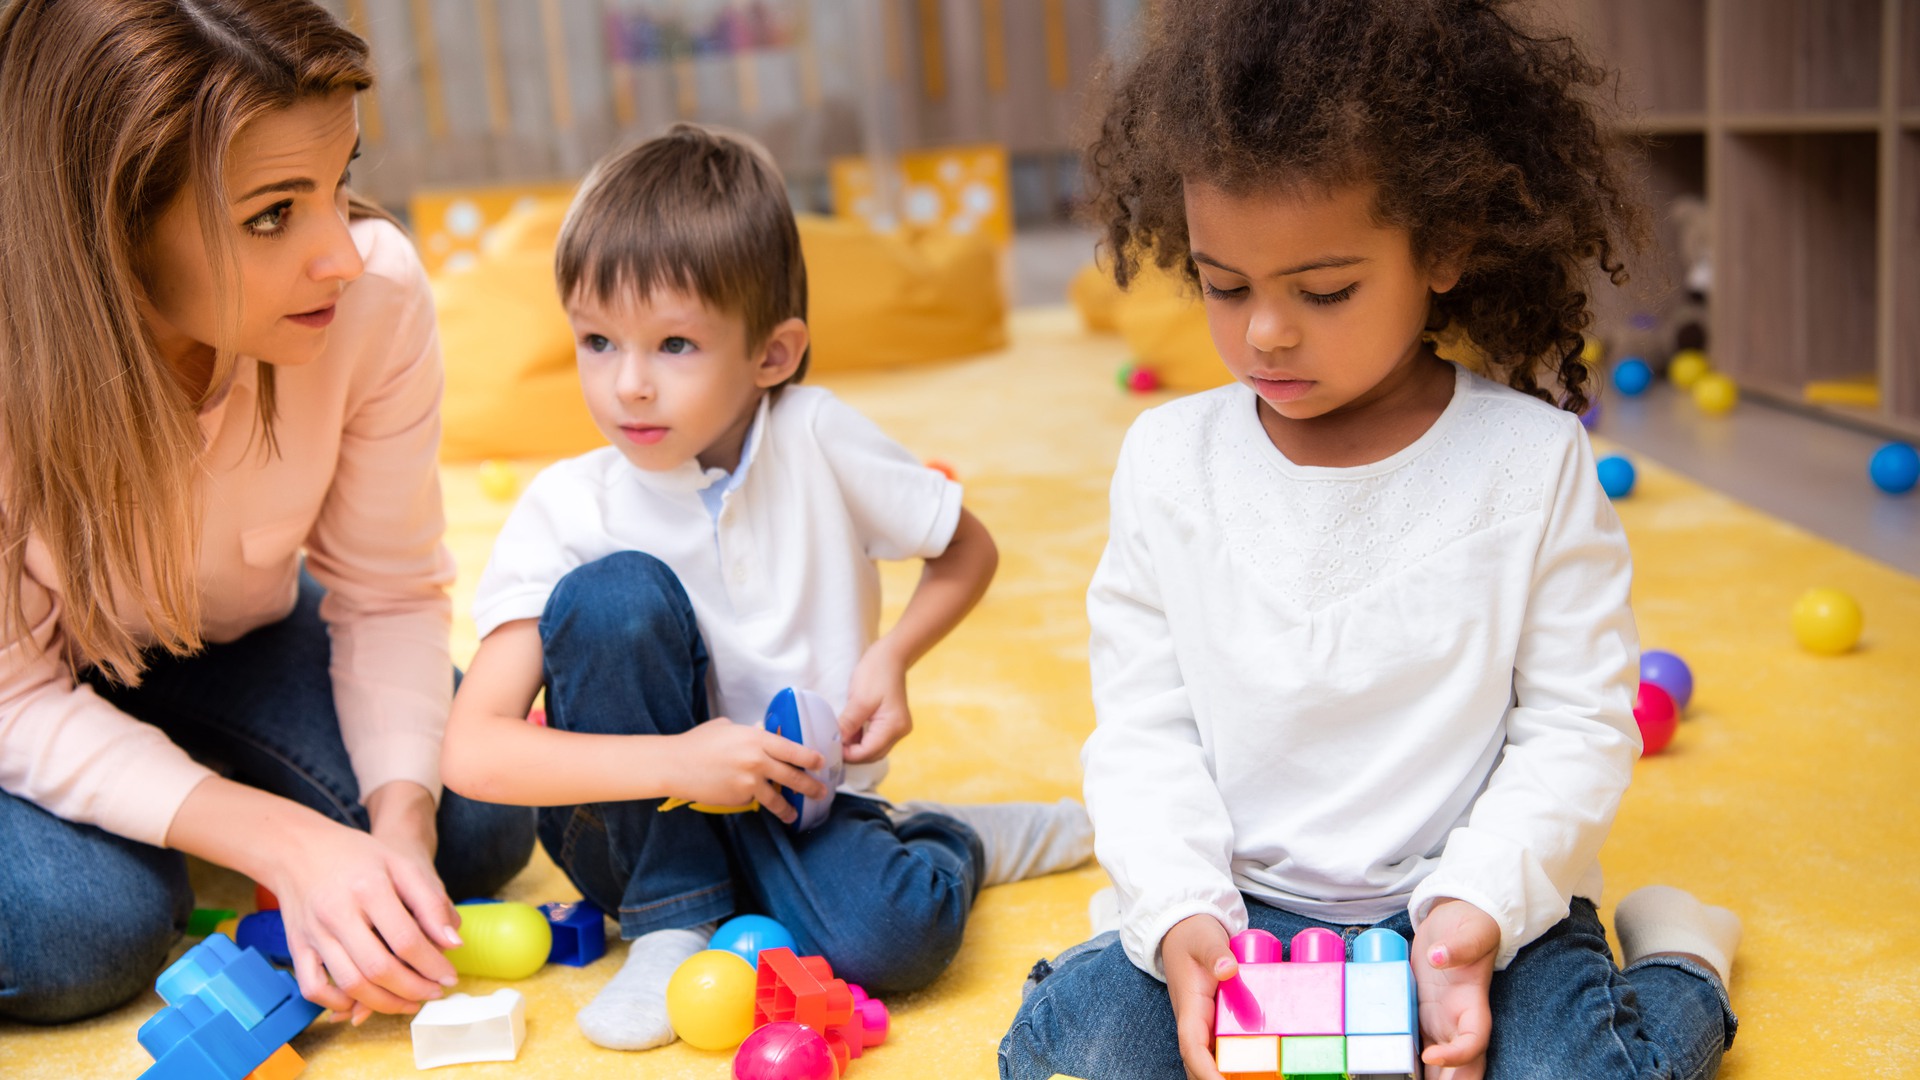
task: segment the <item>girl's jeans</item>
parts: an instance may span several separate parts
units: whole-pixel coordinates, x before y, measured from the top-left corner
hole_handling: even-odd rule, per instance
[[[187,924],[194,902],[183,855],[58,818],[27,801],[0,791],[0,1018],[40,1023],[65,1022],[114,1008],[149,988]],[[283,620],[182,659],[154,649],[139,687],[115,686],[91,669],[80,678],[121,710],[161,728],[181,747],[235,780],[280,795],[364,832],[369,824],[334,711],[328,630],[317,611],[325,590],[303,572],[295,609]],[[492,894],[524,867],[533,849],[534,815],[527,809],[476,803],[447,790],[439,803],[436,869],[454,901]]]
[[[662,814],[660,798],[548,808],[539,812],[540,841],[586,897],[614,915],[625,938],[757,912],[772,917],[794,934],[799,955],[825,955],[838,975],[878,995],[916,989],[937,978],[957,953],[984,864],[979,839],[969,827],[943,815],[921,813],[895,821],[884,802],[841,793],[825,823],[804,834],[793,833],[769,812],[706,814],[684,807]],[[607,734],[676,735],[708,720],[707,655],[690,602],[672,570],[650,555],[624,551],[575,569],[556,586],[541,618],[548,723],[557,729]],[[757,724],[761,716],[729,718]]]
[[[1568,918],[1519,953],[1506,970],[1495,974],[1491,989],[1493,1021],[1487,1080],[1703,1080],[1714,1075],[1733,1039],[1737,1022],[1717,978],[1699,964],[1673,957],[1650,958],[1621,971],[1614,966],[1602,926],[1591,901],[1575,897]],[[999,1050],[1000,1076],[1014,1080],[1043,1080],[1057,1073],[1090,1080],[1181,1080],[1186,1076],[1177,1048],[1173,1013],[1166,986],[1132,965],[1115,933],[1106,933],[1036,967],[1026,986],[1023,1002]],[[1246,898],[1251,924],[1286,940],[1308,926],[1326,926],[1350,940],[1366,927],[1322,923]],[[1412,940],[1410,918],[1404,912],[1380,924]]]

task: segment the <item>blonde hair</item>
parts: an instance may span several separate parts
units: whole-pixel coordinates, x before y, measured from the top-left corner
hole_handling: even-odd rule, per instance
[[[310,97],[371,86],[367,45],[309,0],[0,0],[0,175],[0,441],[6,456],[0,542],[9,594],[3,612],[9,639],[28,639],[21,585],[29,536],[41,538],[57,563],[67,649],[78,665],[95,665],[119,682],[136,683],[143,668],[140,642],[115,613],[115,595],[134,596],[157,644],[178,656],[200,648],[198,462],[204,446],[195,401],[153,344],[140,312],[144,252],[158,217],[190,185],[195,189],[220,309],[235,319],[234,260],[224,177],[225,158],[236,133],[253,118]],[[258,392],[264,447],[272,454],[273,370],[263,364]],[[223,386],[238,358],[218,340],[211,388]],[[355,201],[360,214],[379,212]]]

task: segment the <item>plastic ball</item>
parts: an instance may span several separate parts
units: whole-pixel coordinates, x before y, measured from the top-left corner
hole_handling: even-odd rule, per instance
[[[669,1022],[678,1037],[699,1050],[726,1050],[738,1045],[752,1033],[757,974],[754,966],[732,951],[709,949],[694,954],[677,968],[668,983],[666,995]]]
[[[498,501],[508,501],[514,497],[519,487],[519,477],[511,464],[497,460],[488,460],[479,465],[478,478],[481,489],[488,498]]]
[[[1683,711],[1689,706],[1693,689],[1693,677],[1689,667],[1682,659],[1673,653],[1659,650],[1649,650],[1642,654],[1640,665],[1640,678],[1643,683],[1658,686],[1672,698],[1676,708]]]
[[[732,1074],[735,1080],[838,1080],[839,1066],[825,1038],[811,1027],[793,1021],[779,1021],[767,1024],[756,1030],[742,1043],[734,1059]]]
[[[1857,602],[1846,593],[1830,588],[1816,588],[1808,591],[1799,598],[1792,611],[1792,623],[1795,635],[1804,648],[1821,655],[1841,655],[1852,649],[1860,638],[1864,623],[1863,614]]]
[[[1869,475],[1875,485],[1889,494],[1902,494],[1912,490],[1920,483],[1920,451],[1907,443],[1893,442],[1880,447],[1870,459]]]
[[[1158,390],[1161,385],[1158,375],[1150,368],[1144,367],[1133,367],[1127,378],[1127,388],[1134,393],[1149,393]]]
[[[1131,380],[1136,367],[1134,363],[1130,361],[1122,364],[1116,371],[1115,380],[1117,387],[1123,390],[1130,389]]]
[[[1617,389],[1629,396],[1636,396],[1644,392],[1653,380],[1652,370],[1644,360],[1636,356],[1624,359],[1616,367],[1613,373],[1613,380]]]
[[[1666,691],[1651,683],[1642,682],[1637,693],[1634,715],[1643,739],[1643,756],[1651,756],[1664,750],[1672,740],[1677,726],[1677,713],[1674,700]]]
[[[1590,337],[1584,337],[1583,345],[1580,355],[1581,360],[1590,365],[1597,364],[1604,356],[1605,349],[1603,344],[1598,338]]]
[[[1704,376],[1712,371],[1705,353],[1696,349],[1684,349],[1675,353],[1669,362],[1668,377],[1673,384],[1683,389],[1690,389]]]
[[[1637,477],[1636,469],[1627,458],[1617,455],[1612,455],[1598,460],[1597,469],[1600,482],[1607,495],[1612,498],[1621,498],[1630,494],[1635,484]]]
[[[455,906],[462,917],[458,932],[464,943],[444,954],[460,974],[512,980],[529,976],[544,965],[551,951],[553,930],[544,913],[529,904],[513,902],[472,902]]]
[[[742,915],[723,923],[714,933],[708,944],[709,949],[727,951],[740,956],[750,964],[756,964],[759,951],[772,948],[785,948],[797,951],[797,945],[791,933],[777,921],[762,915]]]
[[[1701,376],[1692,386],[1691,393],[1696,406],[1703,412],[1712,415],[1723,415],[1731,411],[1738,402],[1739,393],[1737,385],[1725,375],[1710,372]]]
[[[951,481],[958,481],[957,471],[951,464],[939,459],[929,459],[926,463],[927,467],[941,474]]]

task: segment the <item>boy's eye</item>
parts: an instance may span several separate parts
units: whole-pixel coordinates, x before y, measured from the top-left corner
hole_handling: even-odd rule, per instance
[[[672,355],[678,355],[692,352],[695,348],[694,343],[684,337],[674,336],[665,339],[661,342],[660,351]]]
[[[1331,293],[1315,293],[1303,291],[1301,297],[1310,303],[1322,305],[1327,305],[1339,303],[1351,297],[1357,288],[1357,282]]]
[[[583,336],[582,342],[590,352],[601,353],[612,351],[613,345],[609,339],[599,334],[588,334]]]
[[[1203,279],[1202,284],[1203,293],[1206,297],[1214,299],[1236,299],[1244,295],[1248,289],[1244,286],[1232,289],[1219,289]]]
[[[285,218],[291,206],[291,200],[278,203],[245,221],[243,227],[251,234],[264,237],[279,235],[285,228]]]

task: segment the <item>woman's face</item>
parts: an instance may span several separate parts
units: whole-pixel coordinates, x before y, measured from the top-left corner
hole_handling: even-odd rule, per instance
[[[191,181],[161,214],[144,255],[146,302],[142,309],[162,355],[186,372],[217,343],[272,365],[300,365],[321,353],[339,296],[365,268],[348,231],[346,186],[348,166],[357,151],[359,133],[354,92],[344,90],[263,114],[240,129],[228,151],[221,204],[226,209],[214,228],[228,232],[234,257],[227,295],[217,293],[214,269],[201,219],[199,193]],[[227,326],[235,329],[232,341],[220,340]]]

